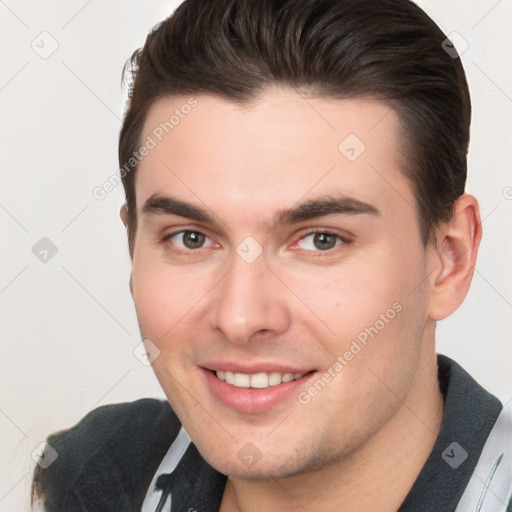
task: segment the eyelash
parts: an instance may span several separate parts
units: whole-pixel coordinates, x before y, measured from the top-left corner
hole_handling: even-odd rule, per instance
[[[339,251],[341,247],[350,245],[353,241],[335,232],[322,229],[316,229],[318,230],[309,231],[298,239],[299,240],[292,245],[294,245],[308,237],[313,235],[320,234],[335,236],[342,243],[337,243],[333,248],[324,251],[318,250],[315,251],[311,250],[305,250],[308,254],[314,257],[323,257],[331,255],[335,252]],[[180,234],[191,233],[195,233],[203,236],[209,239],[207,235],[198,230],[187,229],[175,232],[161,236],[159,240],[161,244],[165,244],[173,237]],[[196,256],[199,251],[205,247],[185,250],[175,247],[171,250],[177,254],[189,257]]]

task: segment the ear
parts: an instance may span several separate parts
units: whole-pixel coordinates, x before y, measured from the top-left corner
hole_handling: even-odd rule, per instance
[[[461,305],[467,294],[473,275],[478,250],[482,234],[481,222],[478,203],[475,197],[469,194],[463,194],[454,204],[454,213],[451,220],[440,225],[437,234],[437,239],[431,248],[432,254],[432,262],[434,270],[431,276],[431,286],[428,311],[429,317],[435,321],[441,320],[449,316]]]
[[[126,203],[123,203],[123,204],[120,209],[120,217],[123,223],[126,228],[128,227],[128,208]]]
[[[128,229],[128,209],[126,203],[125,203],[121,206],[120,211],[120,217],[126,229]],[[133,269],[131,273],[130,272],[129,288],[132,295],[133,297]],[[130,257],[133,258],[131,251],[130,252]]]

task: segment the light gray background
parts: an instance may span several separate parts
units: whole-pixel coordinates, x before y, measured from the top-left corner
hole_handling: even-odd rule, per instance
[[[96,406],[148,396],[164,397],[150,367],[143,366],[131,351],[141,342],[128,285],[130,266],[124,230],[117,214],[124,197],[120,185],[99,202],[91,193],[117,170],[117,141],[125,99],[120,86],[120,71],[133,50],[142,44],[149,29],[173,10],[178,2],[155,0],[141,2],[116,0],[26,1],[0,0],[0,40],[2,52],[0,71],[0,133],[1,155],[0,222],[1,230],[0,307],[3,355],[0,365],[0,511],[26,510],[33,464],[31,454],[50,432],[70,426]],[[464,304],[453,316],[438,325],[438,350],[454,358],[488,389],[506,402],[512,395],[510,331],[512,327],[512,175],[511,171],[512,151],[512,69],[511,0],[426,0],[419,2],[448,35],[456,30],[470,46],[462,55],[472,93],[474,111],[470,157],[468,191],[479,198],[485,232],[472,287]],[[42,237],[48,237],[59,251],[45,263],[39,260],[31,250]],[[47,55],[56,44],[56,52]]]

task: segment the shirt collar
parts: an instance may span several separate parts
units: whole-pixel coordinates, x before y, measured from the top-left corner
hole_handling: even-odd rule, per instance
[[[445,399],[445,406],[442,424],[435,446],[413,486],[398,512],[428,511],[439,512],[451,512],[455,509],[471,477],[490,432],[502,408],[501,402],[485,390],[462,368],[454,361],[444,355],[438,355],[438,377],[441,391]]]

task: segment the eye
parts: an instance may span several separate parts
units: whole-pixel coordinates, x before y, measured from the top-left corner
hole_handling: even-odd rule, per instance
[[[179,232],[163,236],[162,241],[170,241],[173,245],[177,247],[178,251],[191,251],[200,249],[206,246],[211,246],[215,245],[207,236],[200,232],[188,230],[184,230]]]
[[[299,240],[297,244],[301,249],[318,252],[319,251],[328,251],[344,243],[349,243],[345,239],[335,233],[325,232],[315,232],[306,235]]]

